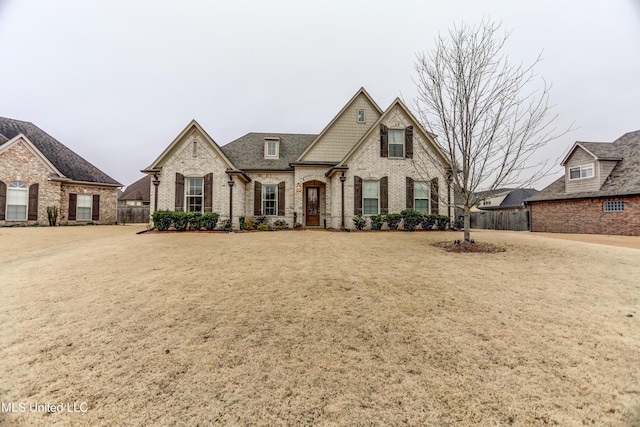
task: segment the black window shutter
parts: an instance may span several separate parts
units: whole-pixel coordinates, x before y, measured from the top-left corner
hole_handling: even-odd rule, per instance
[[[37,221],[38,217],[38,196],[39,184],[35,183],[30,186],[29,189],[28,211],[28,215],[27,219],[30,221]]]
[[[70,195],[69,193],[69,203],[68,216],[68,220],[76,220],[77,199],[77,194],[75,194],[71,193]]]
[[[204,176],[204,212],[212,212],[212,202],[213,180],[213,173],[210,173]]]
[[[185,194],[184,192],[185,180],[183,175],[179,173],[176,173],[175,188],[175,211],[184,211],[184,204]]]
[[[262,185],[260,182],[256,181],[254,183],[254,216],[260,216],[262,213]]]
[[[408,126],[405,130],[405,152],[406,158],[413,158],[413,126]]]
[[[410,177],[406,177],[406,209],[414,209],[414,180]]]
[[[5,220],[6,198],[6,192],[7,188],[5,183],[1,181],[0,182],[0,220]]]
[[[380,126],[380,157],[388,157],[388,127],[382,124]]]
[[[380,195],[379,193],[380,201],[380,214],[384,215],[388,214],[388,177],[385,176],[380,179],[379,183]]]
[[[354,215],[362,215],[362,179],[358,176],[354,176]]]
[[[439,207],[438,184],[438,177],[431,179],[430,192],[430,214],[439,214]]]
[[[100,195],[93,195],[92,206],[92,221],[97,221],[99,220],[100,212]]]
[[[278,184],[278,200],[277,202],[278,206],[277,215],[280,216],[284,216],[285,214],[285,182],[283,181]]]

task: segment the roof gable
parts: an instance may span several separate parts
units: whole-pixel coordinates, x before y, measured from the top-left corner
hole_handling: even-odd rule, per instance
[[[564,167],[578,149],[582,149],[596,160],[621,160],[621,158],[617,152],[616,148],[613,143],[589,142],[581,142],[577,141],[563,160],[560,165]]]
[[[304,151],[297,160],[301,162],[308,161],[319,161],[338,162],[369,129],[374,124],[383,112],[364,88],[360,88],[356,93],[327,125],[310,145]],[[362,124],[356,120],[358,110],[365,110],[365,120]]]
[[[114,186],[120,186],[121,184],[42,130],[30,122],[21,121],[7,118],[0,118],[0,135],[5,137],[0,139],[0,148],[19,135],[22,134],[31,144],[57,171],[61,178],[66,178],[73,181],[103,184]]]
[[[44,164],[47,169],[51,174],[56,175],[60,177],[64,177],[64,175],[41,153],[33,144],[27,137],[22,134],[19,134],[10,140],[8,140],[1,145],[0,146],[0,155],[20,143],[21,143],[39,160]]]
[[[338,168],[347,165],[348,161],[354,154],[374,133],[379,131],[379,126],[387,121],[397,108],[401,114],[403,114],[414,127],[414,132],[418,132],[421,138],[436,155],[443,165],[448,165],[449,162],[444,154],[431,135],[425,131],[423,127],[399,98],[396,98],[378,119],[344,157],[335,167]]]
[[[196,120],[192,120],[183,130],[165,149],[151,165],[142,171],[148,173],[160,170],[169,157],[175,153],[183,143],[186,138],[194,132],[197,132],[204,140],[224,162],[228,169],[237,169],[234,165],[218,145],[206,132],[198,123]]]

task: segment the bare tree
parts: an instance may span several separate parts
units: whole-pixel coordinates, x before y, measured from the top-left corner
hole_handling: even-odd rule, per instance
[[[493,191],[506,184],[519,187],[531,186],[549,171],[549,161],[533,162],[532,155],[551,141],[565,134],[571,129],[558,133],[552,126],[557,117],[549,103],[550,86],[533,71],[542,58],[540,54],[530,66],[512,64],[502,52],[509,34],[498,35],[500,25],[484,21],[475,28],[464,24],[449,31],[449,38],[437,37],[435,47],[431,52],[417,54],[416,68],[417,74],[416,84],[418,95],[415,101],[417,113],[426,129],[436,136],[436,140],[450,164],[449,170],[439,172],[446,173],[462,201],[464,212],[464,241],[470,241],[470,208],[480,200],[474,199],[474,194],[482,190],[487,198]]]

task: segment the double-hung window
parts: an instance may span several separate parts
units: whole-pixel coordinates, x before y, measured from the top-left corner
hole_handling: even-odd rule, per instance
[[[84,194],[78,194],[77,197],[76,220],[87,220],[87,221],[92,219],[92,195]]]
[[[430,202],[430,188],[428,182],[414,182],[414,209],[419,212],[425,214],[429,214]]]
[[[7,199],[6,220],[27,220],[27,214],[28,188],[24,182],[16,181],[9,184],[7,188]]]
[[[363,181],[363,214],[368,215],[375,215],[379,214],[379,181]]]
[[[570,168],[570,180],[589,178],[594,176],[594,170],[593,165],[585,165],[581,166]]]
[[[186,212],[202,212],[203,204],[203,178],[186,178]]]
[[[388,143],[389,157],[404,157],[404,130],[400,129],[389,129],[388,134]]]
[[[277,185],[263,185],[262,192],[262,211],[263,215],[277,215]]]

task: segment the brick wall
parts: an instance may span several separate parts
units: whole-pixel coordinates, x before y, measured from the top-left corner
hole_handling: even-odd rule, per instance
[[[60,188],[59,221],[60,224],[69,223],[82,223],[91,222],[101,224],[115,224],[117,220],[117,189],[112,187],[107,187],[90,185],[68,184],[63,183]],[[69,199],[69,194],[73,194],[100,195],[100,206],[99,219],[88,221],[78,220],[68,221]]]
[[[594,234],[640,235],[640,196],[625,197],[537,202],[531,204],[531,210],[532,232],[550,232]],[[615,212],[605,212],[603,206],[605,201],[623,200],[625,204],[623,211]]]

